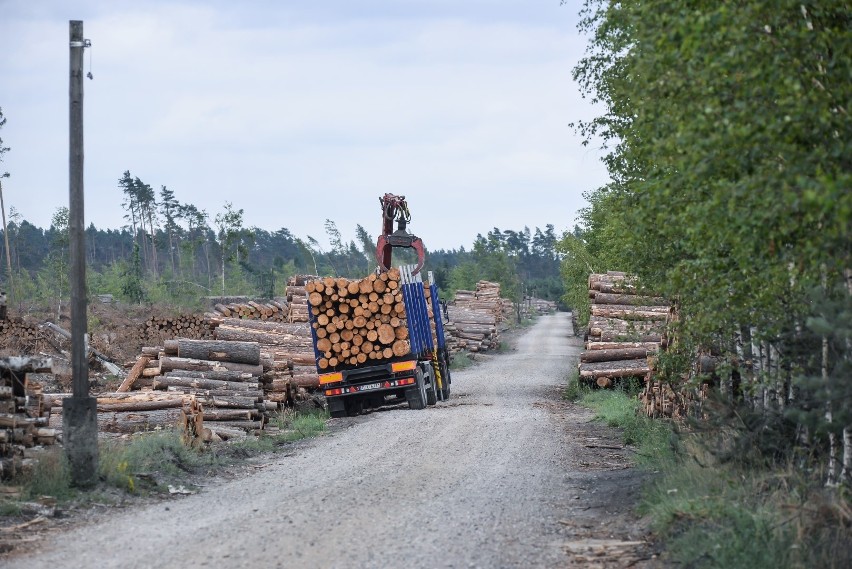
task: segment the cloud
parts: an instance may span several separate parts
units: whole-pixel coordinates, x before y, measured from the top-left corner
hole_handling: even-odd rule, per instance
[[[575,210],[583,205],[581,193],[605,182],[606,174],[595,153],[583,147],[567,123],[593,113],[570,79],[570,69],[585,45],[573,30],[573,14],[542,2],[366,2],[356,9],[349,3],[309,3],[295,10],[289,3],[84,3],[86,37],[91,37],[94,81],[86,83],[86,220],[104,228],[123,224],[117,180],[126,169],[153,186],[167,185],[181,199],[215,214],[227,200],[245,210],[245,223],[271,230],[286,227],[298,235],[321,235],[324,219],[333,218],[347,237],[359,222],[373,233],[380,223],[377,197],[387,192],[407,195],[414,215],[412,227],[432,249],[469,246],[476,234],[496,226],[515,229],[552,223],[559,228],[571,227]],[[7,200],[29,220],[46,226],[54,209],[67,202],[67,18],[53,1],[54,10],[34,12],[17,2],[0,34],[15,45],[15,56],[0,57],[0,77],[5,77],[1,105],[10,121],[0,134],[13,151],[7,154],[7,169],[12,173]]]

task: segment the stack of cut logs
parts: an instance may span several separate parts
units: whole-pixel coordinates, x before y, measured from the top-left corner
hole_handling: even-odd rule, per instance
[[[0,347],[5,348],[14,348],[27,347],[31,348],[27,352],[37,351],[44,348],[39,343],[46,343],[39,329],[37,324],[28,322],[18,316],[7,320],[0,320]]]
[[[504,299],[503,312],[504,319],[516,318],[520,314],[520,319],[526,319],[534,316],[552,313],[557,311],[557,307],[556,302],[548,300],[532,297],[527,297],[519,306],[508,300]]]
[[[498,323],[504,319],[503,311],[504,301],[500,296],[500,284],[486,281],[478,281],[475,291],[458,290],[452,303],[448,308],[449,323],[445,326],[448,350],[453,353],[463,350],[474,352],[481,352],[497,348],[499,344]]]
[[[203,316],[195,314],[183,314],[172,317],[163,317],[151,316],[140,325],[139,332],[139,339],[143,342],[155,342],[159,343],[167,339],[182,338],[203,339],[212,337],[212,326],[210,321]]]
[[[230,303],[226,304],[218,303],[214,304],[214,311],[205,315],[209,322],[214,325],[218,324],[224,318],[235,318],[246,319],[267,320],[275,322],[284,322],[288,320],[289,316],[289,308],[286,302],[276,300],[273,300],[263,303],[252,301],[248,301],[244,303]]]
[[[671,383],[667,381],[663,381],[653,373],[655,360],[651,359],[652,369],[646,379],[644,390],[640,393],[639,398],[645,413],[648,417],[664,417],[677,419],[686,417],[697,408],[708,396],[712,382],[712,377],[721,359],[718,355],[712,355],[708,353],[699,352],[694,360],[691,372],[682,377],[680,382]],[[678,319],[678,311],[673,307],[669,312],[666,327],[667,331],[673,329]],[[668,347],[668,339],[664,337],[661,343],[663,347]],[[700,382],[695,382],[695,377],[702,377]]]
[[[98,433],[107,436],[123,435],[152,430],[178,428],[186,435],[194,435],[202,432],[203,424],[200,407],[194,396],[189,393],[153,391],[148,391],[100,393],[96,394]],[[68,393],[43,395],[42,415],[54,431],[61,433],[63,426],[63,413],[62,400],[72,395]]]
[[[610,387],[616,379],[634,377],[643,378],[650,372],[649,357],[657,353],[661,346],[666,321],[669,310],[668,303],[662,298],[646,294],[639,294],[631,279],[623,273],[613,271],[606,274],[591,274],[589,278],[589,295],[592,303],[591,314],[586,335],[586,350],[580,356],[579,372],[580,380],[589,383],[595,383],[601,387]]]
[[[244,320],[225,318],[216,329],[216,339],[227,342],[246,341],[259,343],[261,353],[261,363],[263,367],[262,386],[267,400],[289,405],[306,397],[305,389],[312,389],[319,386],[319,379],[316,369],[310,329],[307,323],[297,322],[293,323]]]
[[[312,324],[317,336],[317,349],[320,355],[317,365],[320,370],[329,370],[358,365],[369,361],[400,357],[410,353],[409,333],[398,268],[385,273],[373,274],[361,280],[328,277],[307,282],[305,287],[311,312],[316,319]]]
[[[41,386],[30,380],[29,375],[35,373],[50,372],[53,363],[50,358],[6,357],[0,359],[0,479],[8,479],[31,466],[35,455],[37,445],[50,445],[55,443],[57,432],[47,426],[47,420],[40,417],[42,402]]]
[[[532,297],[527,300],[527,304],[533,313],[542,314],[549,314],[557,311],[557,306],[555,301],[553,301]]]
[[[216,338],[212,340],[177,339],[165,341],[162,347],[146,347],[116,393],[98,395],[98,424],[101,432],[124,433],[178,425],[189,439],[200,432],[205,440],[215,438],[226,439],[265,429],[271,414],[282,407],[307,398],[306,388],[314,388],[319,385],[308,325],[223,317],[215,332]],[[61,428],[61,399],[68,394],[49,396],[50,424]]]
[[[104,423],[111,432],[128,432],[181,423],[188,427],[185,407],[200,405],[202,426],[222,438],[262,429],[267,418],[265,412],[278,409],[278,404],[264,399],[261,383],[264,369],[259,343],[253,342],[214,340],[179,339],[165,341],[163,347],[143,347],[141,355],[118,390],[123,403],[110,401],[110,406],[102,410],[112,414],[101,420],[101,405],[99,396],[99,424]],[[142,389],[142,392],[126,393],[130,388]],[[121,414],[125,409],[132,414]],[[201,431],[196,422],[195,431]],[[143,408],[135,407],[141,403]]]
[[[289,318],[289,322],[309,322],[306,286],[308,282],[321,278],[315,275],[297,275],[288,279],[288,284],[285,291],[286,297],[290,307]]]

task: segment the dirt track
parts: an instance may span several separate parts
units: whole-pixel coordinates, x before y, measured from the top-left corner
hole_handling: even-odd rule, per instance
[[[296,446],[293,456],[274,455],[255,475],[209,486],[201,494],[107,515],[104,522],[66,532],[45,541],[39,554],[4,560],[5,568],[73,567],[129,568],[206,567],[447,567],[466,568],[590,566],[587,554],[603,565],[622,566],[645,556],[645,547],[624,543],[640,537],[635,522],[625,515],[638,483],[634,471],[625,469],[627,451],[602,450],[600,446],[620,446],[615,433],[589,422],[591,414],[559,399],[571,366],[575,365],[580,343],[570,335],[570,319],[565,313],[544,317],[518,340],[515,352],[493,356],[475,368],[454,374],[453,399],[422,411],[392,409],[356,418],[332,420],[330,435]]]

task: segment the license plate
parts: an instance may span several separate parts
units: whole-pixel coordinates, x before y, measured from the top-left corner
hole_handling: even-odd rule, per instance
[[[382,387],[382,383],[375,383],[371,384],[367,384],[359,387],[359,391],[370,390],[378,389]]]

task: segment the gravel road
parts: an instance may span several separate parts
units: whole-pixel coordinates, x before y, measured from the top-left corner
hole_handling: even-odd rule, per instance
[[[579,349],[567,313],[544,316],[518,339],[515,351],[487,357],[481,365],[455,373],[451,400],[418,412],[399,407],[359,417],[332,420],[330,434],[296,446],[293,456],[274,455],[254,475],[212,485],[196,495],[110,514],[103,521],[47,538],[38,553],[6,560],[7,569],[79,567],[117,568],[356,567],[454,568],[551,567],[567,565],[565,519],[579,476],[568,467],[576,462],[566,441],[565,415],[552,411]]]

